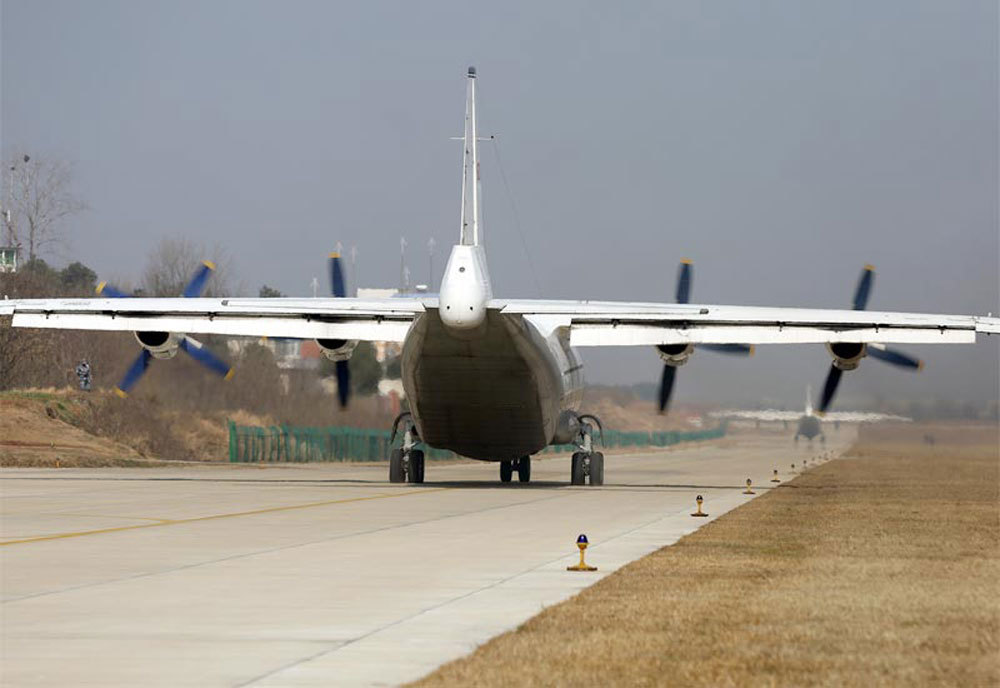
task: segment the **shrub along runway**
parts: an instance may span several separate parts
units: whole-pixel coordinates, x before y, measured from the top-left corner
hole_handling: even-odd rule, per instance
[[[4,469],[2,476],[2,683],[13,685],[389,685],[416,679],[595,582],[620,567],[679,538],[754,497],[742,494],[749,476],[759,495],[770,489],[773,468],[788,480],[789,466],[821,452],[794,446],[788,435],[744,436],[643,454],[607,456],[605,488],[568,487],[569,457],[535,460],[531,485],[499,485],[496,464],[432,464],[424,486],[388,484],[385,465],[317,464],[265,468],[223,465],[133,469]],[[578,560],[574,540],[583,531],[591,540],[587,560],[601,569],[595,573],[570,573],[564,569]],[[840,451],[854,436],[846,429],[831,437],[829,450]],[[704,495],[708,519],[690,518],[696,494]],[[507,658],[511,667],[523,667],[524,659]]]

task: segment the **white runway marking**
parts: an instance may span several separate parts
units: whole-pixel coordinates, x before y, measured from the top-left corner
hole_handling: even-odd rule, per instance
[[[773,468],[788,480],[790,464],[820,454],[824,448],[794,447],[788,436],[737,435],[724,441],[645,455],[608,455],[605,488],[568,487],[569,458],[534,460],[532,485],[499,485],[496,464],[428,465],[425,487],[384,483],[385,466],[307,465],[262,470],[231,466],[154,469],[7,470],[2,471],[2,683],[11,685],[316,686],[343,685],[392,685],[416,679],[628,563],[677,539],[752,498],[741,493],[749,476],[759,495],[767,491]],[[581,531],[591,538],[586,560],[601,569],[595,573],[569,573],[564,567],[577,561],[575,538]],[[829,451],[843,450],[854,436],[846,429],[831,437]],[[708,519],[691,519],[695,494],[704,494]]]

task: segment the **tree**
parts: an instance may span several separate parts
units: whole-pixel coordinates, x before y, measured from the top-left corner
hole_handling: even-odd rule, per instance
[[[216,297],[233,295],[229,279],[231,268],[227,253],[217,246],[210,252],[184,238],[166,239],[160,241],[149,255],[140,287],[142,294],[151,297],[175,297],[181,295],[201,263],[210,254],[215,270],[205,289],[204,296]]]
[[[286,296],[282,292],[267,285],[263,285],[259,291],[259,298],[281,298]]]
[[[3,218],[6,226],[6,242],[12,246],[22,247],[27,245],[29,261],[34,260],[42,248],[61,239],[61,221],[67,217],[85,210],[87,206],[69,191],[72,181],[72,166],[64,161],[20,155],[8,159],[4,165],[6,188]]]
[[[63,287],[69,294],[93,294],[96,287],[97,277],[96,273],[88,267],[77,261],[69,265],[58,274]]]

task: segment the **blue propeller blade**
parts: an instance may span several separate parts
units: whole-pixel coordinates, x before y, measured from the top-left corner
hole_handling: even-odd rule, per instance
[[[334,252],[329,254],[331,286],[331,290],[334,297],[342,298],[346,296],[345,280],[341,260],[340,253]]]
[[[180,342],[179,347],[194,359],[206,367],[219,375],[229,379],[232,374],[232,368],[227,363],[207,349],[199,342],[190,337],[186,337]]]
[[[97,286],[96,291],[97,295],[106,297],[107,298],[127,298],[131,296],[122,292],[112,285],[111,285],[106,282],[102,282]]]
[[[886,363],[900,367],[916,370],[922,369],[923,365],[922,361],[900,351],[891,349],[881,349],[869,346],[867,350],[867,354]]]
[[[206,260],[201,265],[185,289],[182,295],[186,298],[191,298],[201,296],[211,272],[215,270],[215,264]]]
[[[658,392],[658,399],[659,411],[661,414],[665,412],[671,398],[676,374],[676,367],[664,364],[662,373],[660,386]]]
[[[749,356],[753,355],[755,349],[753,345],[739,344],[699,344],[697,348],[718,353],[733,355]]]
[[[143,349],[130,367],[121,381],[114,391],[120,396],[125,397],[131,389],[143,375],[147,369],[153,357],[149,350]]]
[[[336,361],[335,367],[337,382],[337,390],[340,404],[342,408],[346,408],[350,393],[350,373],[349,364],[347,360]]]
[[[853,310],[865,310],[868,302],[871,291],[874,278],[874,267],[870,264],[865,266],[860,277],[855,293],[853,301]]]
[[[676,292],[676,302],[680,304],[685,304],[689,303],[690,298],[692,274],[692,265],[690,260],[686,259],[682,259],[679,269]]]
[[[832,402],[840,382],[843,371],[834,365],[831,365],[828,375],[824,384],[818,409],[819,413],[825,413]]]

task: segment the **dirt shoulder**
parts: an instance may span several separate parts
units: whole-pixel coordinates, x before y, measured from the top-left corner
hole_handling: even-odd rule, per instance
[[[1000,681],[1000,545],[997,427],[978,426],[867,428],[848,457],[824,464],[731,512],[671,546],[655,552],[483,646],[468,657],[444,666],[416,686],[492,685],[997,685]]]

